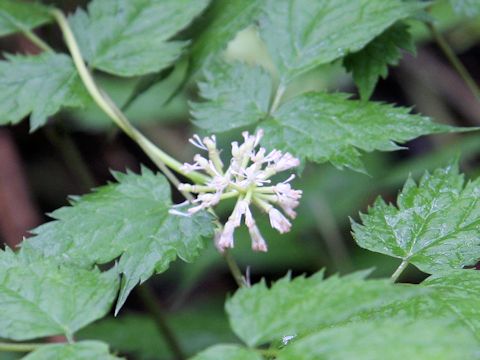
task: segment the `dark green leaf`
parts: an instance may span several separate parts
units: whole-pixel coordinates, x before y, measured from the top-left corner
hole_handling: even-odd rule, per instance
[[[35,261],[29,261],[7,249],[0,253],[0,337],[8,338],[16,340],[24,340],[52,335],[64,334],[70,336],[79,329],[99,318],[103,317],[109,310],[116,297],[119,283],[117,269],[102,273],[97,269],[90,270],[61,266],[49,259],[39,259]]]
[[[6,55],[7,61],[0,61],[0,124],[17,123],[30,114],[30,122],[32,131],[45,124],[48,117],[55,114],[63,107],[78,107],[88,100],[88,95],[79,78],[72,62],[68,56],[50,53],[44,53],[37,56],[20,56]]]
[[[23,360],[85,360],[89,359],[102,360],[119,360],[121,359],[110,354],[108,347],[106,344],[96,341],[85,341],[72,344],[55,344],[42,346],[42,347],[23,358]]]
[[[466,329],[449,326],[446,322],[419,320],[411,323],[407,323],[397,320],[378,320],[358,323],[354,323],[322,330],[291,343],[285,350],[280,352],[277,360],[339,360],[344,359],[367,360],[403,360],[407,359],[438,360],[473,359],[478,358],[478,342]]]
[[[0,0],[0,36],[22,31],[24,29],[30,29],[41,25],[50,21],[51,19],[48,13],[48,8],[37,3],[29,1],[17,0]]]
[[[139,283],[143,283],[155,272],[159,273],[168,269],[170,262],[178,257],[187,262],[193,261],[204,246],[205,241],[213,236],[213,227],[210,216],[204,213],[191,217],[185,217],[168,214],[171,205],[169,185],[162,175],[143,169],[142,175],[114,173],[117,183],[107,185],[88,195],[72,198],[72,206],[59,209],[50,215],[56,220],[41,226],[32,231],[36,236],[25,242],[23,250],[27,252],[39,252],[44,256],[51,256],[63,261],[73,262],[85,266],[110,262],[120,256],[119,268],[123,275],[122,286],[116,309],[118,312],[132,288]]]
[[[268,112],[272,89],[272,81],[269,75],[259,67],[252,67],[238,62],[231,64],[218,62],[205,71],[206,81],[199,83],[200,95],[208,101],[200,103],[191,103],[192,114],[196,125],[211,132],[221,132],[253,124],[265,116]]]
[[[357,315],[372,309],[380,308],[389,304],[419,294],[414,287],[394,285],[389,280],[365,280],[366,272],[355,273],[344,277],[334,276],[324,280],[323,271],[309,278],[299,277],[291,281],[288,277],[275,283],[269,290],[263,281],[250,288],[239,289],[227,303],[226,308],[232,328],[241,339],[250,346],[254,346],[275,340],[280,340],[285,336],[301,336],[316,329],[325,328],[342,323]]]
[[[480,224],[480,179],[464,184],[464,175],[458,174],[458,165],[452,165],[442,169],[438,169],[431,174],[427,172],[417,185],[413,179],[409,178],[397,200],[397,207],[385,203],[380,197],[366,214],[361,214],[362,225],[354,223],[353,230],[355,239],[360,246],[369,250],[396,257],[413,264],[423,271],[432,274],[446,269],[459,268],[476,263],[480,256],[480,239],[478,235]]]
[[[415,50],[413,40],[408,30],[408,26],[402,23],[399,23],[392,26],[361,50],[349,55],[344,58],[344,64],[347,70],[353,73],[353,77],[358,88],[362,99],[368,100],[372,94],[379,77],[385,78],[388,74],[388,65],[397,65],[401,55],[400,49],[404,49],[413,53]]]
[[[368,152],[375,150],[390,151],[400,149],[394,142],[404,142],[425,134],[454,131],[454,128],[444,125],[432,123],[429,118],[411,114],[409,109],[378,103],[348,100],[346,94],[309,93],[297,97],[282,105],[261,127],[265,130],[264,145],[270,148],[277,148],[290,152],[300,158],[320,163],[329,161],[338,168],[347,167],[359,171],[364,171],[364,167],[360,157],[360,150]]]
[[[251,0],[247,1],[241,0],[222,0],[218,1],[214,1],[203,17],[201,27],[200,25],[201,32],[192,45],[191,54],[191,67],[190,72],[195,73],[211,60],[222,50],[226,47],[228,42],[240,31],[252,24],[254,20],[258,15],[264,2],[263,0]]]
[[[248,349],[237,345],[230,345],[227,344],[223,345],[217,345],[210,348],[198,354],[190,360],[218,360],[222,359],[235,360],[261,360],[264,358],[252,349]]]
[[[138,0],[134,1],[126,0],[93,0],[88,7],[88,13],[80,9],[69,19],[81,49],[83,55],[92,67],[120,76],[135,76],[159,71],[171,65],[181,54],[187,42],[183,41],[169,41],[173,36],[188,25],[208,4],[208,0]]]
[[[399,20],[409,17],[419,9],[421,4],[414,2],[394,0],[288,0],[282,1],[274,0],[268,0],[266,4],[264,14],[260,22],[261,34],[280,73],[282,82],[286,83],[297,76],[322,64],[331,62],[344,56],[348,53],[358,51],[386,29]]]

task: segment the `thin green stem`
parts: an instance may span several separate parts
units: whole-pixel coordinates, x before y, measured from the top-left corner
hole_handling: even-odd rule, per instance
[[[181,170],[182,164],[156,146],[134,127],[103,90],[98,87],[84,61],[75,38],[64,15],[61,11],[54,9],[51,12],[61,29],[66,43],[80,77],[89,93],[98,106],[111,118],[113,122],[125,132],[131,139],[135,141],[150,158],[165,174],[171,180],[174,185],[178,186],[179,181],[170,171],[167,166],[195,182],[202,183],[206,181],[207,177],[197,172],[185,172]]]
[[[239,287],[244,287],[245,285],[245,281],[242,273],[238,265],[228,249],[225,249],[223,253],[224,254],[222,254],[226,261],[230,271],[234,279]]]
[[[0,352],[30,352],[35,350],[39,348],[40,347],[47,345],[48,344],[40,343],[14,343],[0,342]]]
[[[147,284],[143,284],[137,288],[137,292],[145,307],[150,313],[153,317],[158,328],[162,333],[176,360],[182,360],[187,359],[182,349],[179,341],[170,327],[166,320],[165,315],[153,292]]]
[[[394,282],[396,282],[399,277],[403,272],[406,268],[408,266],[409,262],[408,260],[404,259],[392,275],[391,277],[391,281]]]
[[[453,50],[440,32],[436,28],[432,23],[426,23],[434,39],[449,61],[454,68],[466,84],[475,97],[480,101],[480,89],[468,71],[459,59]]]
[[[22,28],[21,30],[24,36],[26,37],[39,48],[47,52],[53,52],[53,49],[43,40],[39,37],[32,31],[30,29]]]
[[[282,98],[286,90],[286,87],[282,82],[278,87],[273,101],[269,112],[271,114],[277,109],[280,104]]]

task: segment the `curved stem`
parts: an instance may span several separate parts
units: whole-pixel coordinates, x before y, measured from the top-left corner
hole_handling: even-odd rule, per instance
[[[21,30],[22,34],[26,37],[34,44],[39,48],[44,51],[49,52],[53,52],[53,49],[43,40],[39,37],[32,31],[28,29],[22,27]]]
[[[468,71],[465,67],[461,62],[453,50],[445,39],[432,23],[426,23],[434,39],[449,61],[454,68],[464,81],[470,90],[476,98],[476,99],[480,101],[480,89]]]
[[[394,282],[396,282],[399,277],[403,272],[406,268],[408,266],[409,262],[408,260],[404,259],[399,266],[392,275],[391,277],[391,281]]]
[[[134,127],[108,96],[98,87],[84,61],[75,38],[64,15],[61,11],[54,9],[51,12],[61,29],[66,43],[78,72],[81,79],[93,99],[96,103],[112,120],[118,126],[133,140],[139,145],[150,158],[165,174],[176,186],[179,182],[166,166],[167,166],[195,182],[202,183],[207,179],[204,175],[197,172],[192,172],[186,173],[181,169],[182,164],[156,146]]]
[[[39,348],[40,347],[47,345],[48,344],[40,343],[14,343],[0,342],[0,352],[30,352],[35,350]]]
[[[223,253],[223,257],[224,257],[226,261],[230,271],[232,274],[236,282],[239,287],[244,287],[245,283],[243,275],[238,265],[228,249],[225,249]]]
[[[271,114],[277,109],[280,104],[282,98],[286,90],[286,86],[285,85],[281,83],[278,87],[273,101],[269,112]]]

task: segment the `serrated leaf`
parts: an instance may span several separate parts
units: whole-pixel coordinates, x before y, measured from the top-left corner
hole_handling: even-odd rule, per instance
[[[123,274],[121,289],[116,309],[117,313],[134,286],[145,281],[155,272],[160,273],[168,269],[170,262],[178,257],[187,262],[193,261],[204,246],[204,242],[213,236],[213,227],[210,216],[205,213],[200,213],[196,216],[186,217],[168,214],[171,204],[170,186],[162,175],[143,169],[142,174],[126,173],[113,173],[117,182],[99,188],[94,192],[81,197],[72,198],[72,206],[60,208],[49,215],[56,220],[38,227],[31,232],[37,236],[28,239],[24,244],[22,250],[28,254],[32,252],[85,266],[107,263],[119,257],[119,269]]]
[[[451,5],[456,13],[469,17],[473,17],[480,16],[480,2],[477,0],[450,0]]]
[[[239,289],[232,298],[227,301],[226,308],[232,329],[248,346],[253,346],[276,340],[281,340],[283,336],[301,336],[314,330],[340,324],[359,314],[373,309],[380,308],[396,301],[418,295],[418,290],[410,286],[402,286],[394,285],[387,280],[365,280],[366,272],[355,273],[344,277],[333,276],[327,279],[323,279],[323,271],[309,278],[299,277],[291,281],[288,277],[276,282],[270,289],[262,282],[250,288]]]
[[[262,360],[263,358],[260,354],[256,352],[252,349],[245,348],[238,345],[223,344],[221,345],[217,345],[207,349],[196,355],[190,360],[217,360],[221,359],[236,360]]]
[[[379,78],[386,78],[388,74],[388,65],[397,65],[401,55],[400,49],[404,49],[412,53],[416,52],[412,37],[408,30],[408,26],[402,23],[399,23],[392,26],[383,33],[377,37],[361,50],[349,55],[344,58],[344,65],[348,71],[352,72],[354,80],[359,90],[361,98],[365,101],[369,99]]]
[[[399,317],[403,319],[410,319],[416,322],[419,318],[426,319],[443,319],[452,326],[462,327],[468,330],[480,340],[480,310],[478,306],[478,294],[480,291],[480,271],[470,270],[450,270],[447,272],[432,275],[418,286],[428,288],[428,293],[422,296],[401,301],[384,308],[362,316],[363,319],[382,318],[393,319]]]
[[[86,101],[88,95],[81,82],[70,58],[65,55],[50,53],[45,53],[35,56],[6,55],[7,61],[0,61],[0,124],[17,123],[30,114],[30,126],[32,131],[45,124],[48,118],[58,112],[62,107],[81,107]]]
[[[31,29],[51,21],[51,17],[48,12],[48,8],[38,3],[29,1],[17,0],[0,0],[0,36],[2,36],[21,31],[24,29]]]
[[[410,114],[409,109],[379,103],[348,100],[346,94],[308,93],[297,97],[285,103],[274,113],[270,119],[260,125],[265,130],[264,145],[269,148],[277,148],[290,152],[300,158],[320,163],[329,161],[338,168],[348,167],[354,170],[364,172],[364,167],[360,157],[360,150],[367,152],[375,150],[390,151],[399,149],[395,142],[404,142],[426,134],[454,131],[454,128],[444,125],[432,123],[428,117]]]
[[[64,334],[70,337],[74,332],[97,319],[103,317],[109,310],[117,294],[119,283],[118,271],[115,269],[102,273],[97,269],[88,270],[59,265],[50,259],[39,259],[35,261],[29,261],[7,249],[0,253],[0,337],[18,340],[24,340],[47,336]]]
[[[21,359],[24,360],[84,360],[88,359],[103,360],[119,360],[121,359],[110,354],[109,351],[108,345],[97,341],[85,341],[72,344],[52,344],[43,346]]]
[[[411,323],[407,323],[396,320],[382,320],[353,323],[322,330],[312,334],[302,339],[295,340],[278,354],[277,360],[316,360],[320,359],[337,360],[344,359],[367,360],[399,360],[410,359],[435,360],[473,359],[479,357],[478,344],[475,338],[464,329],[452,327],[441,321],[427,320],[419,320]]]
[[[363,248],[398,258],[413,264],[426,273],[432,273],[473,264],[480,258],[480,240],[478,233],[480,226],[480,179],[465,184],[463,175],[458,173],[458,165],[451,165],[444,168],[438,169],[431,174],[427,172],[417,185],[413,179],[409,178],[397,199],[397,207],[385,203],[380,197],[366,214],[361,214],[362,225],[353,222],[353,234],[356,241]]]
[[[203,17],[199,27],[201,32],[199,36],[195,39],[191,49],[191,60],[190,73],[194,74],[201,69],[220,52],[226,47],[228,42],[233,39],[237,33],[250,25],[259,14],[264,1],[262,0],[251,0],[247,1],[241,0],[230,0],[226,1],[213,1]]]
[[[144,75],[150,73],[157,72],[171,65],[181,54],[187,44],[185,41],[169,41],[173,36],[188,25],[206,6],[210,0],[139,0],[135,1],[123,0],[93,0],[88,7],[88,13],[81,9],[77,10],[75,14],[69,18],[83,55],[91,66],[115,75],[126,76]]]
[[[260,32],[280,73],[282,82],[287,83],[297,76],[322,64],[326,64],[342,57],[348,53],[360,50],[373,39],[393,24],[414,14],[422,5],[418,3],[394,0],[287,0],[283,1],[273,0],[267,0],[263,16],[260,20]]]
[[[205,81],[198,84],[201,96],[208,101],[197,103],[190,103],[191,111],[195,125],[213,132],[221,132],[253,124],[265,116],[268,112],[273,83],[269,74],[259,67],[253,67],[237,62],[231,64],[223,62],[218,62],[205,71]]]

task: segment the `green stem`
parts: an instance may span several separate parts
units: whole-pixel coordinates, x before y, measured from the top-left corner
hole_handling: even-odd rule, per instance
[[[148,311],[150,312],[154,319],[158,328],[162,333],[176,360],[182,360],[186,359],[182,349],[180,343],[172,330],[168,324],[162,309],[155,297],[153,292],[146,283],[141,286],[137,287],[137,292],[140,298]]]
[[[43,343],[12,343],[0,342],[0,352],[30,352],[35,350],[39,348],[40,347],[47,345]]]
[[[238,286],[239,287],[244,287],[245,285],[245,281],[242,273],[238,265],[228,249],[225,249],[222,255],[226,261],[230,271],[232,275]]]
[[[84,61],[75,38],[64,15],[61,11],[54,9],[51,12],[61,29],[66,43],[78,72],[80,77],[86,88],[96,103],[112,120],[118,126],[133,140],[137,143],[150,158],[165,174],[177,187],[179,182],[166,166],[172,169],[197,183],[203,183],[207,180],[206,176],[197,172],[192,172],[186,173],[181,169],[182,164],[156,146],[134,127],[108,96],[107,94],[98,87]]]
[[[445,39],[432,23],[428,23],[427,25],[434,39],[449,61],[454,68],[464,81],[473,94],[477,100],[480,100],[480,89],[468,71],[465,67],[461,62],[453,50]]]
[[[282,98],[286,90],[286,86],[285,85],[281,83],[278,87],[273,101],[269,112],[271,114],[277,109],[280,104]]]
[[[394,282],[396,282],[399,277],[403,272],[406,268],[408,266],[409,262],[407,259],[404,259],[399,266],[392,275],[391,277],[391,281]]]

